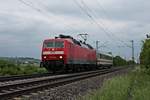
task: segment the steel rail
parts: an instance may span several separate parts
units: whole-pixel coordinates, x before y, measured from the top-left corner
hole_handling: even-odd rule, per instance
[[[3,86],[0,86],[0,98],[10,98],[15,96],[19,96],[23,94],[30,93],[34,91],[41,90],[45,88],[47,88],[59,86],[74,82],[80,80],[87,78],[96,76],[105,74],[109,73],[123,69],[125,68],[114,68],[112,69],[107,69],[95,71],[86,72],[73,74],[67,75],[61,75],[61,76],[59,75],[55,77],[50,77],[43,79],[33,80],[21,83],[7,84]]]
[[[41,74],[33,74],[23,75],[19,75],[5,76],[0,76],[0,82],[11,81],[23,79],[26,79],[39,77],[43,77],[48,76],[53,74],[51,73],[43,73]]]

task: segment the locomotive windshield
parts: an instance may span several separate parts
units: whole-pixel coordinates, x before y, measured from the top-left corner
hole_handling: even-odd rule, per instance
[[[44,43],[44,48],[63,48],[64,46],[64,42],[56,41],[47,41],[45,42]]]

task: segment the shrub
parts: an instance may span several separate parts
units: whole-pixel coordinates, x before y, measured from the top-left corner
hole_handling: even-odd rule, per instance
[[[142,49],[141,53],[140,54],[140,61],[141,65],[143,65],[145,66],[141,68],[145,68],[150,75],[150,39],[146,39],[148,40],[144,40],[146,41],[142,43],[144,43]]]
[[[118,66],[127,65],[127,61],[119,56],[117,56],[113,58],[113,62],[114,66]]]
[[[23,66],[20,65],[20,66],[15,65],[13,62],[2,60],[0,60],[0,75],[18,75],[27,74],[42,73],[47,72],[45,68],[41,68],[38,66],[29,65]]]

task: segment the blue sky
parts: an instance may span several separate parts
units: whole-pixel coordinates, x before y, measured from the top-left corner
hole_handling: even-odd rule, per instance
[[[44,39],[51,38],[60,34],[65,34],[70,35],[78,39],[77,35],[81,33],[85,33],[89,34],[87,42],[95,47],[95,41],[98,40],[100,41],[100,46],[102,46],[99,51],[103,51],[107,52],[112,51],[114,55],[120,55],[125,58],[130,59],[131,57],[131,48],[127,47],[127,45],[131,46],[131,40],[135,40],[135,57],[139,56],[139,54],[141,47],[141,40],[145,40],[145,34],[149,33],[150,27],[150,15],[149,11],[150,7],[150,1],[146,0],[145,1],[141,0],[81,0],[1,0],[0,7],[0,56],[8,56],[12,57],[19,56],[29,57],[40,58],[41,52],[42,42]],[[87,13],[91,15],[94,21],[86,15]]]

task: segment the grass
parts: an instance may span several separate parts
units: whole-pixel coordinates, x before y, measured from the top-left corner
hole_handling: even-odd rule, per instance
[[[20,66],[10,67],[6,67],[0,68],[0,75],[2,76],[15,75],[22,75],[29,74],[40,73],[44,73],[48,71],[44,68],[41,68],[37,66],[34,66],[28,65],[26,66]]]
[[[23,65],[15,65],[14,63],[6,61],[0,61],[0,74],[1,76],[16,75],[22,75],[29,74],[40,73],[44,73],[48,71],[44,68],[40,68],[39,66],[29,65],[21,66]]]
[[[132,95],[132,100],[150,100],[150,75],[149,75],[145,73],[144,74],[142,73],[137,73],[137,75],[135,76],[133,88],[131,93]]]
[[[90,94],[81,98],[81,100],[129,100],[130,97],[130,100],[150,100],[150,75],[147,75],[149,74],[143,72],[138,69],[135,70],[127,75],[118,76],[106,81],[105,82],[102,88],[98,90],[92,94]]]

